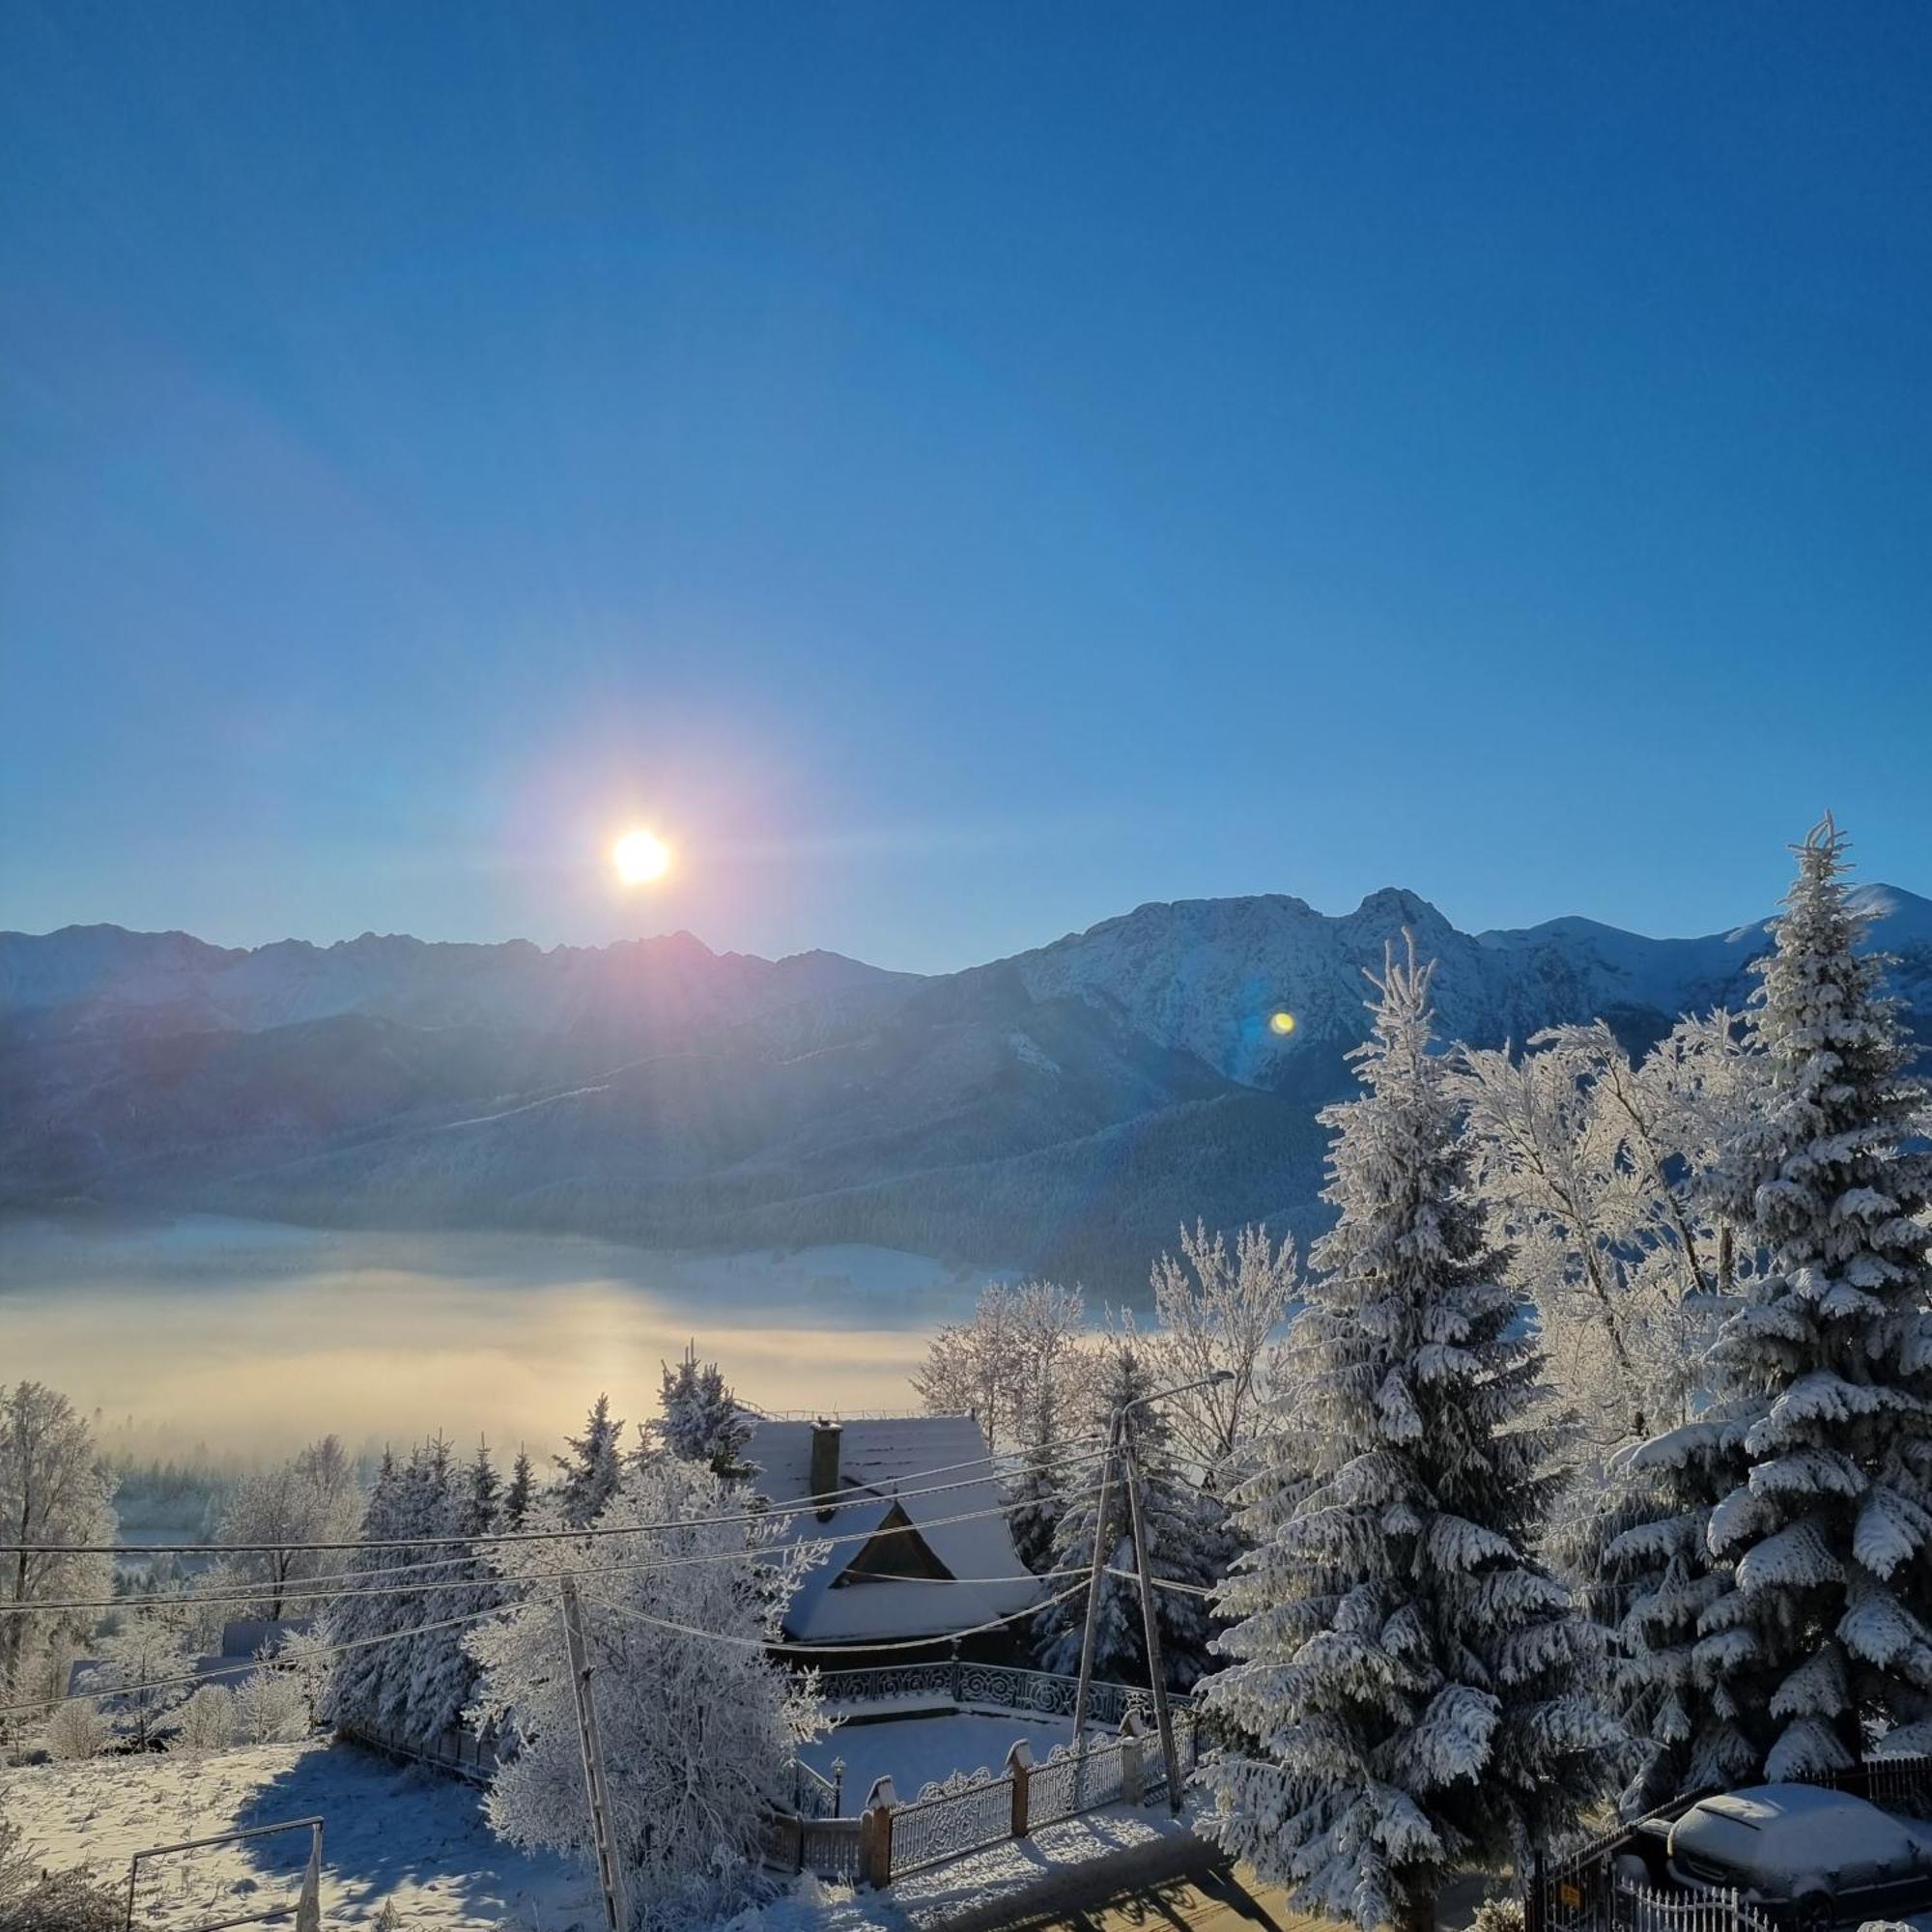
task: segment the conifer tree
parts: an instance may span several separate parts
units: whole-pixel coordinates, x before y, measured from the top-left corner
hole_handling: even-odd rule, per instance
[[[1008,1491],[1015,1504],[1009,1518],[1015,1547],[1027,1569],[1040,1574],[1054,1567],[1055,1531],[1063,1509],[1053,1467],[1055,1425],[1051,1401],[1037,1401],[1023,1446],[1020,1469]],[[1094,1464],[1083,1464],[1084,1471],[1091,1472]]]
[[[486,1440],[479,1440],[478,1449],[467,1471],[459,1526],[465,1535],[481,1535],[498,1526],[501,1505],[499,1498],[501,1484]]]
[[[1845,840],[1828,815],[1797,849],[1800,868],[1753,999],[1749,1024],[1763,1056],[1769,1101],[1736,1150],[1725,1178],[1764,1263],[1711,1351],[1713,1376],[1726,1394],[1724,1445],[1738,1460],[1733,1483],[1710,1516],[1708,1548],[1729,1571],[1725,1591],[1701,1613],[1695,1657],[1717,1716],[1736,1728],[1768,1779],[1809,1776],[1852,1764],[1882,1738],[1889,1750],[1932,1748],[1932,1233],[1924,1217],[1932,1187],[1924,1086],[1907,1076],[1913,1051],[1883,985],[1883,962],[1856,950],[1868,922],[1846,888]]]
[[[650,1433],[665,1449],[681,1460],[703,1463],[722,1478],[736,1479],[755,1473],[741,1453],[752,1435],[752,1426],[715,1362],[699,1365],[693,1340],[675,1370],[662,1363],[661,1418],[650,1425]]]
[[[517,1530],[524,1526],[532,1503],[534,1489],[533,1470],[526,1451],[521,1444],[513,1465],[512,1476],[503,1497],[501,1513],[503,1527]]]
[[[617,1487],[620,1463],[619,1443],[624,1422],[611,1416],[608,1394],[600,1393],[588,1415],[583,1436],[566,1438],[569,1454],[553,1459],[559,1475],[554,1491],[566,1525],[582,1528],[600,1513]]]
[[[1150,1575],[1183,1588],[1155,1591],[1165,1672],[1172,1688],[1190,1690],[1207,1666],[1210,1618],[1203,1591],[1216,1579],[1216,1509],[1179,1470],[1172,1457],[1169,1425],[1156,1405],[1145,1400],[1159,1387],[1153,1362],[1136,1339],[1127,1335],[1108,1347],[1094,1388],[1094,1427],[1104,1437],[1119,1412],[1142,1471]],[[1122,1460],[1117,1458],[1098,1547],[1103,1566],[1092,1663],[1095,1677],[1138,1686],[1150,1681],[1127,1489]],[[1041,1668],[1070,1674],[1079,1666],[1086,1614],[1086,1596],[1077,1592],[1042,1611],[1039,1634]],[[1052,1550],[1055,1568],[1076,1570],[1094,1560],[1097,1469],[1066,1503],[1055,1526]]]
[[[1241,1619],[1215,1646],[1237,1662],[1207,1682],[1206,1705],[1238,1736],[1202,1774],[1216,1802],[1208,1829],[1309,1908],[1375,1925],[1430,1926],[1440,1884],[1462,1862],[1527,1864],[1596,1792],[1623,1732],[1575,1689],[1590,1668],[1591,1630],[1530,1550],[1553,1489],[1559,1435],[1528,1419],[1543,1397],[1534,1344],[1522,1336],[1469,1190],[1455,1107],[1432,1049],[1431,967],[1416,964],[1412,942],[1406,961],[1385,961],[1371,1037],[1352,1053],[1365,1093],[1321,1114],[1333,1131],[1327,1195],[1340,1219],[1311,1255],[1317,1271],[1293,1342],[1301,1374],[1277,1395],[1260,1467],[1236,1492],[1250,1548],[1218,1596],[1221,1613]]]

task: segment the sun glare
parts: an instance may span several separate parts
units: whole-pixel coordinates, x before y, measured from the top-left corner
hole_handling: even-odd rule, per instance
[[[650,832],[639,829],[628,832],[617,840],[612,849],[612,860],[620,880],[627,885],[645,884],[661,878],[670,867],[670,854],[667,846]]]

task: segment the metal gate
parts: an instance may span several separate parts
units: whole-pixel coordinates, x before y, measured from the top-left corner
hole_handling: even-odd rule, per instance
[[[127,1932],[132,1932],[139,1871],[142,1861],[270,1836],[281,1833],[305,1830],[310,1833],[310,1849],[298,1896],[292,1902],[198,1924],[187,1932],[228,1932],[228,1928],[268,1924],[292,1918],[294,1932],[324,1932],[320,1902],[320,1888],[324,1821],[319,1815],[149,1848],[134,1854],[129,1862],[126,1923]]]

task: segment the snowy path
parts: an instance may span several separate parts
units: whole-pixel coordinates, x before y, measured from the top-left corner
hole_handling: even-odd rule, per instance
[[[586,1875],[554,1856],[519,1854],[490,1834],[473,1790],[395,1766],[353,1747],[311,1744],[253,1747],[216,1753],[197,1762],[176,1753],[0,1771],[0,1815],[20,1826],[53,1869],[92,1863],[100,1874],[124,1883],[129,1855],[146,1847],[316,1813],[325,1819],[325,1917],[329,1927],[371,1926],[388,1900],[412,1932],[594,1932],[601,1920]],[[269,1905],[293,1892],[307,1845],[302,1833],[160,1861],[142,1885],[141,1910],[158,1932]]]

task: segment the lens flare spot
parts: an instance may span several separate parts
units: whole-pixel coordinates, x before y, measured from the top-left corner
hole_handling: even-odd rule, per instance
[[[1293,1034],[1296,1027],[1296,1018],[1293,1012],[1285,1009],[1278,1009],[1271,1014],[1268,1021],[1270,1031],[1277,1036],[1284,1037]]]
[[[671,856],[668,847],[650,832],[638,828],[627,833],[617,839],[612,849],[612,861],[620,880],[627,885],[646,884],[663,877],[669,867]]]

